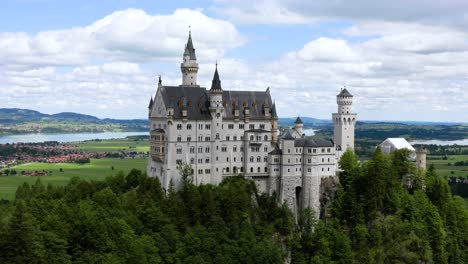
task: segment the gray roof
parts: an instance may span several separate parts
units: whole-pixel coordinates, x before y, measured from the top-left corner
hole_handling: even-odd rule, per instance
[[[291,134],[289,129],[283,134],[282,138],[285,139],[290,140],[294,140],[294,138]]]
[[[343,88],[339,94],[338,95],[338,96],[345,97],[353,97],[353,95],[345,88]]]
[[[196,60],[195,50],[193,45],[191,35],[191,31],[189,31],[189,35],[187,43],[185,47],[184,56],[190,56],[191,61],[192,60]]]
[[[212,85],[210,91],[214,91],[221,92],[222,90],[221,83],[218,72],[217,67],[216,65],[214,76],[212,81]]]
[[[153,98],[151,95],[151,99],[149,103],[148,108],[151,109],[153,105],[154,101],[153,102]]]
[[[294,147],[332,147],[334,146],[334,142],[330,139],[328,140],[324,139],[306,138],[297,138],[299,139],[295,139],[294,145],[296,146]]]
[[[205,87],[189,86],[162,86],[160,89],[163,101],[165,105],[174,107],[174,113],[173,118],[181,118],[181,112],[184,100],[187,102],[186,106],[188,119],[211,119],[211,115],[209,111],[209,92]],[[244,118],[245,116],[244,109],[248,108],[250,112],[249,118],[254,119],[266,119],[263,104],[266,100],[270,105],[272,101],[270,94],[264,91],[229,91],[223,90],[222,94],[224,109],[224,114],[223,118],[230,119],[234,119],[234,110],[237,106],[239,110],[239,118]]]
[[[298,116],[296,120],[295,119],[295,124],[303,124],[303,123],[299,116]]]

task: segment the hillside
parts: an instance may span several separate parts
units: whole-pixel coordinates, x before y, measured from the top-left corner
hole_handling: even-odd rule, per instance
[[[115,132],[126,131],[148,131],[149,125],[147,120],[139,119],[130,120],[108,119],[101,119],[94,116],[70,112],[64,112],[51,115],[32,110],[12,108],[0,108],[0,135],[6,135],[32,133],[56,133],[79,132],[98,132],[111,131]]]

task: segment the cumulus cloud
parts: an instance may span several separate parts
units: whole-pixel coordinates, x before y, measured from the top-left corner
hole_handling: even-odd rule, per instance
[[[151,15],[142,10],[136,9],[128,9],[115,12],[87,26],[68,29],[40,32],[34,35],[18,32],[8,32],[0,33],[0,64],[37,66],[52,65],[83,65],[97,58],[109,61],[124,61],[144,63],[153,62],[160,60],[171,60],[178,59],[187,37],[188,28],[189,24],[197,38],[197,47],[201,56],[213,60],[218,57],[222,57],[225,49],[237,47],[246,41],[231,22],[209,17],[197,10],[179,9],[169,15]]]

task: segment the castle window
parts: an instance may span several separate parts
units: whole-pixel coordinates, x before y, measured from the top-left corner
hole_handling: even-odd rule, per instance
[[[192,146],[190,148],[190,153],[195,153],[195,148],[196,147]]]
[[[330,151],[330,148],[327,148],[327,152],[330,153],[331,149]]]
[[[322,158],[322,162],[324,162],[324,158]]]
[[[210,147],[206,147],[205,150],[206,153],[210,153]]]
[[[253,167],[251,167],[250,170],[251,173],[253,173]]]
[[[244,124],[239,124],[239,129],[244,129]]]
[[[252,161],[253,163],[254,159],[251,155],[250,160],[251,163]]]
[[[177,147],[176,152],[178,154],[182,154],[182,147]]]
[[[266,167],[264,167],[264,172],[267,173],[268,172],[268,168]]]
[[[237,141],[237,136],[233,136],[233,140],[236,141]]]
[[[176,162],[177,165],[181,165],[182,164],[182,160],[181,159],[177,159]]]
[[[227,157],[226,160],[226,162],[229,162],[229,157]]]
[[[241,157],[241,162],[243,162],[243,157]]]
[[[237,152],[237,146],[233,146],[233,152]]]
[[[268,157],[266,156],[264,156],[264,162],[267,162],[268,161]]]
[[[242,145],[240,148],[241,153],[242,152],[244,151],[244,147]]]
[[[228,129],[234,129],[234,124],[228,124]]]
[[[265,124],[260,124],[260,129],[265,129]]]
[[[182,140],[181,136],[178,136],[177,138],[177,142],[181,142],[181,138]]]
[[[198,172],[198,174],[203,174],[203,169],[199,169]]]
[[[215,137],[218,141],[220,138],[218,132]]]
[[[198,147],[198,153],[203,153],[203,147],[199,146],[201,147]]]
[[[324,147],[323,149],[322,147],[321,152],[324,153],[325,151]]]
[[[187,142],[191,142],[191,136],[188,136],[187,138]]]
[[[324,170],[324,168],[322,168],[322,173]]]
[[[211,127],[211,125],[210,124],[206,124],[205,127],[205,129],[210,129]]]
[[[201,158],[198,159],[198,164],[202,164],[203,163],[203,159]]]
[[[177,130],[181,130],[182,128],[182,124],[177,124]]]
[[[190,161],[191,164],[195,164],[195,159],[193,158],[191,158]]]
[[[257,162],[261,162],[261,157],[257,157]]]
[[[230,136],[226,136],[226,141],[229,141],[230,140]]]
[[[260,167],[258,167],[257,170],[258,173],[262,172],[261,171]]]
[[[205,174],[210,174],[210,169],[205,169]]]
[[[264,138],[265,141],[268,141],[268,135],[265,135]]]
[[[264,152],[268,152],[268,147],[266,145],[264,148]]]
[[[202,130],[203,128],[203,124],[198,124],[198,129]]]
[[[253,141],[254,140],[254,136],[252,134],[250,137],[250,141]]]
[[[203,136],[201,135],[198,136],[198,141],[202,141],[203,140]]]
[[[311,168],[308,168],[308,172],[311,172]]]
[[[210,136],[206,136],[205,139],[205,141],[209,142],[210,140]]]
[[[255,124],[249,124],[249,129],[255,129]]]
[[[191,124],[187,124],[187,130],[189,130],[193,127],[192,126]]]
[[[227,147],[226,146],[222,146],[221,149],[222,152],[227,152]]]
[[[290,160],[291,159],[288,159],[288,163],[291,163]]]

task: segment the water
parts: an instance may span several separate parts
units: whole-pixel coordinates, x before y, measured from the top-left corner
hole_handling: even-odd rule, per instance
[[[303,129],[303,133],[307,136],[311,136],[315,135],[315,131],[318,131],[318,129],[306,128],[307,129]],[[277,131],[277,132],[279,136],[279,128]]]
[[[96,139],[105,139],[124,138],[128,136],[147,135],[150,133],[146,132],[103,132],[101,133],[68,133],[46,134],[30,134],[18,135],[0,136],[0,144],[13,143],[21,142],[26,143],[37,143],[47,141],[70,142],[82,141]]]
[[[427,145],[431,144],[440,145],[468,145],[468,137],[467,139],[457,140],[417,140],[409,142],[412,144],[423,144]]]

